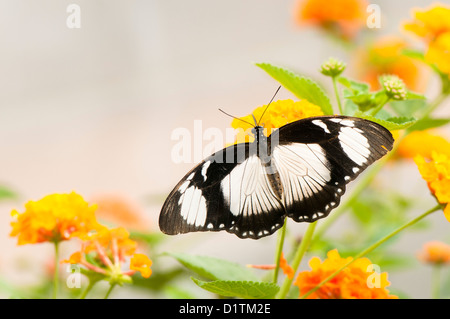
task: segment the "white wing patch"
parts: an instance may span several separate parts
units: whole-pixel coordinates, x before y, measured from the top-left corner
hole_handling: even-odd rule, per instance
[[[345,153],[352,161],[361,166],[367,162],[371,152],[369,142],[368,144],[368,139],[353,128],[349,126],[346,126],[341,128],[338,136],[341,146]]]
[[[272,189],[263,165],[260,159],[254,154],[241,164],[239,164],[232,170],[230,174],[225,177],[221,183],[221,188],[225,201],[228,205],[231,212],[234,216],[242,215],[247,216],[254,214],[261,214],[268,213],[274,210],[282,209],[281,204],[274,193]]]
[[[187,180],[178,191],[182,192],[178,203],[181,204],[181,208],[180,213],[183,218],[187,224],[192,225],[199,227],[204,226],[206,220],[207,210],[206,201],[204,196],[202,196],[202,191],[198,188],[194,186],[187,187],[189,182]]]
[[[296,143],[287,145],[280,145],[275,148],[273,154],[274,163],[278,170],[283,188],[283,202],[286,207],[292,206],[295,201],[302,201],[310,197],[321,190],[324,186],[331,178],[331,173],[327,166],[327,161],[324,151],[320,145],[316,144],[303,144]]]

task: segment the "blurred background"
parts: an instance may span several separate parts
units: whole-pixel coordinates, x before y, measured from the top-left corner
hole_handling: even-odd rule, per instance
[[[76,191],[87,200],[103,197],[122,198],[135,207],[141,229],[159,233],[157,222],[160,208],[166,195],[194,163],[174,164],[170,152],[177,141],[171,140],[171,133],[181,126],[192,131],[194,120],[202,120],[203,129],[214,127],[224,130],[230,127],[231,119],[217,111],[221,108],[236,116],[246,115],[256,107],[267,103],[279,85],[253,63],[269,62],[286,67],[316,79],[331,93],[330,83],[317,72],[321,64],[331,55],[349,63],[348,76],[358,73],[351,64],[356,50],[336,42],[314,28],[299,26],[293,17],[297,1],[255,0],[238,1],[178,0],[71,0],[1,0],[0,5],[0,87],[0,184],[14,191],[18,197],[0,203],[0,275],[12,284],[27,284],[39,279],[47,260],[52,256],[53,248],[48,244],[16,246],[16,238],[9,238],[12,209],[22,210],[25,202],[39,199],[48,194]],[[200,233],[169,238],[159,250],[180,251],[218,257],[244,264],[272,264],[276,235],[258,240],[241,240],[229,233]],[[428,7],[429,0],[396,1],[378,0],[382,15],[381,28],[371,30],[359,43],[388,34],[406,35],[400,29],[400,24],[411,17],[411,7]],[[404,271],[388,273],[393,287],[400,287],[416,298],[429,298],[430,269],[418,263]],[[427,240],[448,238],[448,225],[440,212],[429,219],[430,225],[426,231],[407,233],[396,242],[395,248],[414,255]],[[425,207],[431,207],[433,200],[413,163],[392,176],[398,188],[424,197]],[[71,29],[66,26],[67,6],[75,2],[81,9],[81,29]],[[347,226],[344,217],[329,232],[342,232]],[[301,235],[305,228],[302,224],[291,225],[290,230]],[[295,98],[291,93],[282,89],[277,98]],[[437,93],[431,84],[425,94],[431,97]],[[439,109],[440,114],[450,116],[448,105]]]

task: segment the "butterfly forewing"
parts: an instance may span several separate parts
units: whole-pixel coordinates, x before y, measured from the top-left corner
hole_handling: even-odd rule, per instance
[[[298,222],[311,222],[327,216],[331,210],[337,206],[348,182],[354,179],[371,164],[392,149],[393,139],[390,132],[376,123],[358,118],[341,116],[325,116],[304,119],[285,125],[270,136],[267,142],[265,138],[256,138],[255,142],[239,144],[228,147],[210,156],[188,173],[177,185],[167,198],[161,211],[159,222],[160,227],[163,232],[171,235],[196,231],[216,231],[225,230],[243,238],[260,238],[271,234],[281,227],[285,217],[289,217]],[[261,148],[267,148],[266,152],[261,152]]]
[[[233,233],[242,238],[257,238],[269,235],[282,226],[282,222],[285,214],[283,206],[272,187],[262,162],[255,151],[246,143],[229,147],[210,156],[192,170],[181,180],[168,197],[161,211],[159,222],[160,227],[163,232],[171,235],[196,231],[217,231],[224,230]]]

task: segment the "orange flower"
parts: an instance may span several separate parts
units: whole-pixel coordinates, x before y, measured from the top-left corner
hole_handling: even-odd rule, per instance
[[[378,39],[368,47],[361,48],[357,53],[354,64],[356,75],[360,80],[366,82],[370,85],[372,90],[377,90],[381,88],[379,81],[379,77],[386,74],[396,75],[403,80],[408,88],[414,91],[424,92],[427,76],[425,67],[416,60],[402,54],[402,51],[408,47],[407,42],[401,38],[389,36],[390,37],[383,37]]]
[[[280,262],[280,267],[283,271],[283,272],[288,278],[292,280],[294,277],[295,273],[293,268],[288,264],[286,259],[285,258],[283,253],[281,253]]]
[[[434,150],[439,150],[440,153],[450,156],[450,143],[444,137],[429,131],[413,131],[406,136],[400,143],[398,147],[397,154],[400,158],[414,159],[418,154],[427,159],[431,159],[431,155]]]
[[[412,32],[421,38],[428,45],[428,49],[425,55],[426,62],[436,65],[441,72],[450,74],[450,64],[449,60],[450,56],[450,6],[442,4],[436,4],[424,10],[416,9],[413,12],[414,20],[404,24],[404,29]]]
[[[372,265],[369,259],[365,258],[360,258],[355,261],[322,286],[308,297],[312,299],[385,299],[398,298],[390,294],[386,287],[390,285],[387,279],[387,273],[378,274],[370,266]],[[296,279],[294,284],[298,286],[300,290],[300,297],[307,293],[330,275],[353,259],[351,257],[345,258],[341,258],[337,250],[335,249],[328,252],[327,257],[323,262],[317,257],[313,257],[309,263],[311,270],[301,272]]]
[[[129,200],[121,196],[104,195],[100,195],[93,198],[92,200],[98,207],[96,213],[98,219],[116,226],[122,226],[128,229],[139,230],[148,230],[149,226],[149,222],[144,217],[139,207]]]
[[[297,8],[295,10],[295,21],[301,25],[306,24],[315,25],[324,30],[338,36],[340,38],[347,40],[352,39],[357,33],[366,24],[368,2],[364,0],[303,0],[298,2]]]
[[[137,247],[137,243],[129,238],[129,233],[125,228],[121,227],[110,229],[103,227],[94,233],[88,234],[82,238],[83,241],[81,250],[72,254],[68,260],[64,260],[61,262],[70,263],[77,263],[83,265],[89,270],[103,275],[113,281],[121,282],[130,280],[128,276],[132,275],[137,271],[141,272],[146,279],[151,275],[150,265],[151,267],[151,260],[145,255],[135,253]],[[130,256],[130,271],[123,271],[122,265]],[[87,254],[91,257],[86,258]]]
[[[149,278],[152,273],[152,271],[150,267],[152,264],[152,262],[146,255],[142,254],[134,254],[131,259],[130,264],[130,269],[133,270],[139,271],[144,278]]]
[[[305,100],[298,101],[294,102],[291,98],[286,100],[280,100],[272,102],[269,107],[265,112],[263,118],[261,119],[261,123],[270,135],[271,130],[301,119],[314,116],[319,116],[323,115],[321,108]],[[250,136],[249,131],[253,126],[254,121],[253,116],[255,117],[258,122],[266,108],[266,104],[262,106],[257,108],[253,112],[253,113],[240,118],[242,120],[234,119],[231,124],[232,127],[237,130],[237,143],[247,142],[251,142],[254,140],[253,136]],[[250,124],[246,124],[244,121],[248,122]]]
[[[444,243],[439,241],[432,241],[425,244],[424,243],[423,250],[418,254],[418,258],[422,261],[426,263],[435,264],[439,264],[450,263],[450,245]]]
[[[69,194],[57,194],[49,195],[37,201],[30,201],[25,204],[25,212],[21,213],[14,209],[11,214],[15,220],[11,224],[12,228],[11,236],[18,236],[18,245],[46,242],[57,242],[78,236],[82,236],[100,227],[95,217],[96,206],[88,204],[80,195],[73,192]]]
[[[418,155],[413,159],[417,165],[422,178],[427,182],[428,187],[439,203],[446,205],[444,209],[444,215],[450,223],[450,205],[447,204],[450,203],[450,156],[433,151],[431,155],[431,160],[426,160],[422,155]]]

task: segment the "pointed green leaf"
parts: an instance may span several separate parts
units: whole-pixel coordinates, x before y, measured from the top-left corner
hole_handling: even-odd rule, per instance
[[[278,285],[271,283],[266,282],[250,281],[215,281],[207,282],[199,280],[195,278],[191,278],[195,284],[204,289],[208,291],[222,296],[229,297],[234,297],[246,299],[269,299],[274,298],[277,293],[280,289]]]
[[[370,88],[369,84],[363,82],[359,82],[340,76],[342,77],[337,78],[338,82],[343,85],[347,88],[351,90],[353,93],[353,95],[360,93],[368,93]]]
[[[181,253],[167,253],[187,268],[205,278],[212,280],[234,280],[238,281],[243,280],[258,280],[258,278],[252,270],[239,264],[225,260],[207,256],[198,256]]]
[[[418,121],[414,118],[410,117],[393,117],[386,119],[381,119],[377,117],[369,115],[365,113],[358,111],[357,113],[356,111],[354,116],[369,120],[379,124],[383,126],[387,129],[391,131],[403,129],[405,129],[411,126]]]
[[[289,70],[266,63],[256,63],[256,65],[265,71],[287,89],[300,99],[305,99],[321,108],[325,115],[333,115],[333,110],[330,100],[326,94],[318,84],[311,79],[303,76],[298,75]]]

